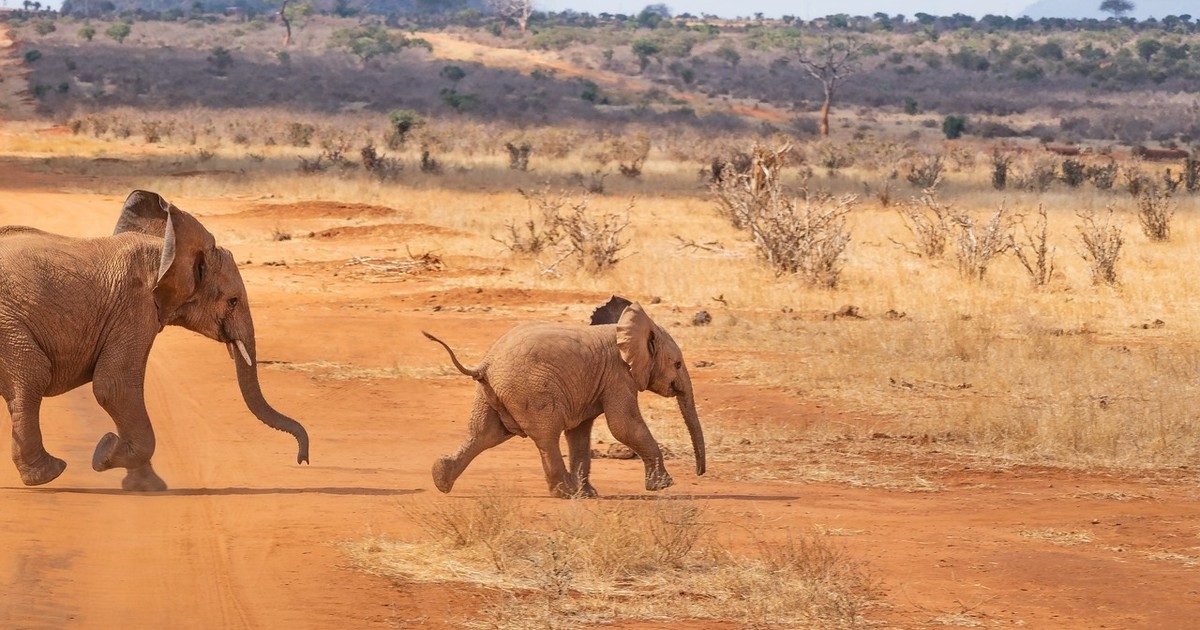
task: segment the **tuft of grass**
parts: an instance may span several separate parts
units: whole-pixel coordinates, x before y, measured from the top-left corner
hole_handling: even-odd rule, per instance
[[[1051,528],[1043,528],[1034,530],[1023,530],[1019,532],[1022,537],[1027,538],[1046,541],[1057,545],[1070,546],[1093,543],[1093,537],[1090,532],[1079,530],[1064,531]]]
[[[477,617],[463,621],[469,626],[499,628],[566,628],[624,621],[724,620],[760,626],[843,628],[864,625],[863,613],[875,590],[860,564],[820,534],[794,531],[779,540],[760,540],[751,554],[737,554],[719,542],[703,506],[688,502],[660,500],[616,503],[570,502],[557,513],[542,516],[517,500],[496,493],[478,500],[445,500],[408,511],[424,532],[419,539],[406,541],[372,538],[348,544],[346,550],[365,570],[421,582],[459,582],[502,591],[504,596]]]

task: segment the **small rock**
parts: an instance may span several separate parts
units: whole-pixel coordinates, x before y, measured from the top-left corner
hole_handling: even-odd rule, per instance
[[[884,318],[890,320],[897,320],[902,319],[906,317],[906,312],[899,312],[893,309],[890,309],[884,313]]]
[[[701,310],[694,315],[692,322],[694,326],[702,326],[710,324],[712,321],[712,317],[706,310]]]
[[[631,449],[623,444],[617,443],[609,445],[609,446],[604,456],[605,458],[625,460],[634,459],[638,456]]]
[[[649,303],[652,304],[659,304],[662,302],[662,298],[658,296],[654,296],[650,299]]]
[[[826,316],[826,320],[834,320],[846,318],[855,319],[864,319],[858,307],[851,305],[845,305],[836,311]]]
[[[698,360],[693,363],[693,366],[697,368],[704,368],[711,367],[715,365],[712,361],[702,360]]]

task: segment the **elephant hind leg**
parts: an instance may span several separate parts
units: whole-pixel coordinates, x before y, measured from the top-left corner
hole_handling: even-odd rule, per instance
[[[565,431],[569,451],[570,469],[577,482],[580,496],[588,498],[593,498],[599,495],[590,483],[591,445],[591,434],[595,417],[591,417],[574,428]]]
[[[45,450],[40,429],[40,409],[41,397],[32,395],[16,395],[9,401],[8,406],[12,422],[12,457],[24,485],[31,486],[46,484],[60,476],[66,467],[66,462],[51,455]]]
[[[575,477],[568,472],[564,463],[559,444],[559,435],[554,435],[553,439],[538,437],[534,438],[540,453],[543,466],[549,489],[551,495],[558,498],[572,498],[578,496],[579,486]]]
[[[476,456],[488,449],[503,443],[513,436],[504,426],[497,410],[490,406],[485,395],[481,392],[477,392],[469,422],[469,435],[454,455],[440,457],[433,466],[432,475],[436,487],[443,493],[449,493],[457,479]]]

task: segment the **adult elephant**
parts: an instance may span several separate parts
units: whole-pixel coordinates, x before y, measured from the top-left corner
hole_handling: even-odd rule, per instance
[[[455,368],[479,382],[466,439],[455,454],[438,459],[432,469],[435,486],[446,494],[476,455],[517,435],[533,439],[539,451],[551,495],[562,497],[598,495],[590,482],[591,432],[595,418],[604,413],[611,433],[644,460],[646,490],[661,490],[674,483],[664,466],[662,451],[643,420],[638,404],[638,393],[647,390],[676,400],[693,444],[696,474],[703,475],[706,467],[704,436],[695,406],[695,395],[681,350],[671,336],[648,316],[640,305],[616,296],[594,312],[591,326],[536,323],[519,325],[496,341],[476,368],[463,367],[449,346],[429,333],[423,333],[448,351]],[[559,441],[565,431],[569,449],[570,471],[564,467]]]
[[[66,462],[47,453],[43,445],[39,417],[40,401],[92,381],[95,398],[116,424],[117,433],[103,435],[94,452],[92,466],[97,472],[120,467],[128,470],[121,487],[135,491],[166,490],[166,484],[150,467],[156,439],[144,404],[144,382],[148,356],[156,335],[167,325],[178,325],[226,344],[235,363],[241,392],[250,411],[268,426],[293,435],[299,444],[298,462],[308,462],[308,434],[300,424],[272,408],[263,397],[257,376],[255,333],[244,284],[230,251],[217,247],[213,236],[192,216],[167,202],[157,194],[138,190],[128,196],[112,237],[72,238],[25,227],[0,227],[0,393],[6,401],[13,425],[13,459],[25,485],[50,483],[64,471]]]

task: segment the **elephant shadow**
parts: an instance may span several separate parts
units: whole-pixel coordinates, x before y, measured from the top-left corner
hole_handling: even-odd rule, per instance
[[[271,488],[231,487],[219,488],[186,488],[170,489],[160,492],[137,493],[114,488],[37,488],[8,487],[2,490],[26,491],[40,493],[130,496],[248,496],[271,495],[296,495],[315,494],[341,496],[400,496],[423,493],[423,489],[371,488],[355,487],[317,487]]]

